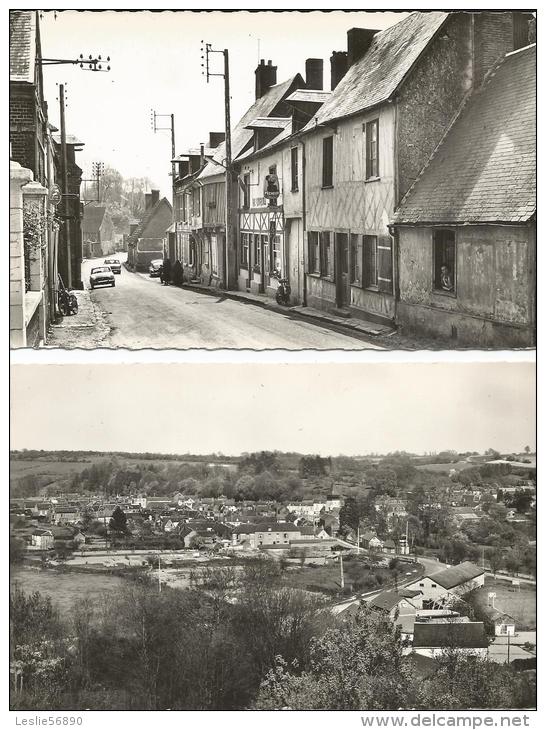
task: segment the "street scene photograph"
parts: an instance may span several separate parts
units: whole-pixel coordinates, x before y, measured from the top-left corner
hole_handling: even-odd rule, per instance
[[[12,366],[9,525],[10,597],[10,709],[16,711],[336,710],[383,711],[505,710],[524,712],[536,708],[537,606],[535,369],[532,362],[488,362],[446,363],[243,364],[239,363],[23,365]],[[70,393],[70,425],[58,401],[61,392]]]
[[[26,10],[9,10],[10,260],[10,344],[12,348],[115,349],[377,350],[534,349],[536,337],[536,12],[506,10],[267,11]]]

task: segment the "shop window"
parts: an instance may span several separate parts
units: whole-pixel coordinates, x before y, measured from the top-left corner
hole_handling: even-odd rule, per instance
[[[243,268],[248,268],[249,258],[249,233],[241,233],[240,244],[240,263]]]
[[[379,176],[379,155],[378,142],[379,136],[378,132],[379,124],[379,120],[375,120],[370,122],[366,123],[365,127],[366,137],[366,179],[375,178]]]
[[[377,236],[371,236],[367,235],[363,237],[364,263],[363,278],[365,288],[377,287],[378,283],[377,260]]]
[[[323,138],[322,182],[322,187],[325,188],[333,187],[333,136]]]
[[[298,148],[294,146],[291,150],[291,192],[298,192],[299,188],[298,181]]]
[[[350,274],[351,284],[359,286],[362,286],[362,259],[363,255],[362,248],[362,236],[358,234],[351,234],[350,247]]]
[[[320,233],[320,244],[321,266],[321,275],[326,278],[333,278],[334,274],[333,245],[333,237],[330,231],[324,231]]]
[[[214,233],[211,236],[211,266],[212,274],[218,275],[218,252],[217,237]]]
[[[319,244],[319,234],[315,231],[308,231],[308,272],[312,274],[320,274]]]
[[[434,279],[434,289],[441,292],[450,293],[455,293],[456,260],[455,251],[455,236],[454,231],[441,229],[434,232],[433,239]]]

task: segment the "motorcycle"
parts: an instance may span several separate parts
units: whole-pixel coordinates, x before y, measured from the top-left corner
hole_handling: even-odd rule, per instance
[[[276,300],[279,305],[288,306],[290,303],[291,288],[287,278],[279,278],[279,286],[276,293]]]
[[[78,312],[78,302],[74,293],[66,289],[61,277],[59,275],[58,282],[58,310],[62,316],[76,315]]]

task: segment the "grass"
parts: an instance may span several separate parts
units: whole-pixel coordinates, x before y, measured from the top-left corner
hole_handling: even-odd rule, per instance
[[[10,585],[17,583],[26,594],[38,591],[43,595],[50,595],[53,602],[64,616],[68,614],[76,599],[88,597],[97,602],[108,592],[119,589],[126,582],[121,577],[96,573],[60,573],[50,570],[42,570],[18,569],[12,571],[10,577]]]
[[[496,592],[494,604],[497,609],[506,612],[516,620],[516,630],[523,631],[529,631],[536,630],[536,589],[534,585],[521,583],[519,587],[511,585],[508,581],[491,578],[487,578],[484,587],[477,592],[477,597],[480,605],[487,606],[487,592]]]

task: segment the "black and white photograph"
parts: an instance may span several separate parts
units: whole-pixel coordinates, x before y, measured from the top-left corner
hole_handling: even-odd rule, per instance
[[[267,12],[12,10],[9,15],[10,71],[10,341],[12,348],[247,349],[385,350],[535,348],[536,320],[536,13],[521,10]]]
[[[472,363],[89,365],[19,365],[12,372],[12,435],[10,495],[11,627],[11,708],[15,710],[361,710],[533,709],[536,705],[536,465],[533,363]],[[71,392],[71,428],[57,403],[60,390]],[[374,412],[374,420],[354,419],[357,412]]]

